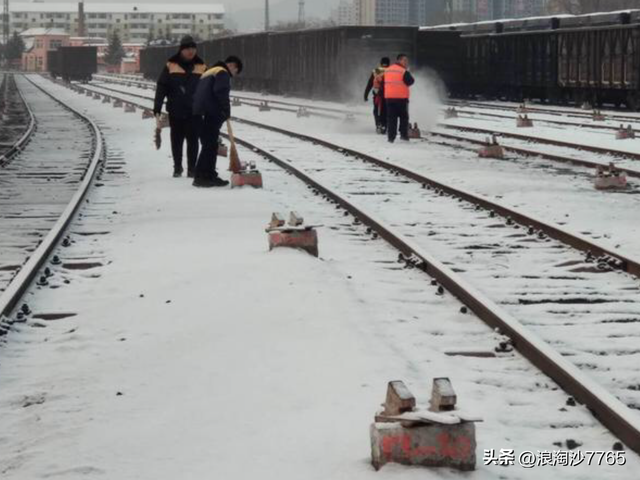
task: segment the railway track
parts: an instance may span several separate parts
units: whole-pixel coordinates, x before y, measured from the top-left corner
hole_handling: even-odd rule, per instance
[[[616,167],[625,172],[629,177],[640,178],[640,166],[628,157],[635,157],[636,154],[611,150],[603,148],[594,148],[566,142],[556,142],[533,136],[511,134],[507,132],[498,132],[498,137],[513,139],[517,143],[513,145],[503,145],[505,150],[516,155],[528,157],[536,157],[564,164],[568,164],[595,169],[612,161],[616,161]],[[494,130],[459,126],[447,124],[441,124],[439,129],[433,131],[432,134],[444,139],[479,145],[485,144],[487,136],[497,132]],[[91,85],[105,91],[101,93],[109,92],[147,101],[152,98],[138,93],[128,92],[102,85]],[[554,153],[531,147],[531,143],[556,147]],[[344,118],[344,112],[337,110],[335,115],[326,114],[328,118],[339,119]],[[585,159],[582,151],[590,151],[598,156],[593,159]],[[243,100],[243,103],[251,106],[258,107],[260,103]],[[293,112],[298,109],[276,107],[272,109]],[[466,136],[454,131],[481,135]],[[299,108],[305,105],[288,102]],[[450,144],[455,148],[459,148],[460,144]],[[106,81],[111,77],[104,77]],[[343,115],[337,115],[338,111]],[[606,157],[601,156],[606,153]]]
[[[532,104],[526,104],[526,108],[529,113],[535,113],[546,114],[554,116],[562,116],[570,118],[589,119],[592,117],[592,110],[586,110],[582,111],[577,108],[566,108],[560,107],[554,108],[533,106]],[[459,100],[449,100],[450,106],[461,107],[469,107],[486,110],[501,110],[516,113],[519,107],[518,105],[509,105],[504,103],[467,101]],[[640,120],[640,115],[635,115],[623,114],[612,111],[601,111],[605,116],[611,120],[627,123],[638,123]]]
[[[400,260],[408,266],[423,270],[434,278],[440,293],[451,292],[490,326],[497,328],[512,340],[501,346],[507,352],[513,345],[545,373],[592,410],[598,418],[633,450],[640,453],[640,378],[637,366],[637,334],[633,328],[640,320],[640,293],[637,282],[640,266],[636,261],[605,249],[589,240],[477,196],[438,182],[402,167],[316,138],[241,119],[239,131],[243,144],[273,161],[307,183],[318,194],[326,197],[367,226],[370,232],[388,241],[400,251]],[[288,161],[270,152],[286,152]]]
[[[29,141],[13,159],[10,163],[0,170],[0,204],[2,208],[0,215],[0,334],[6,334],[16,317],[11,315],[20,302],[23,295],[34,281],[46,282],[49,272],[47,261],[54,248],[64,240],[68,226],[88,193],[103,157],[102,135],[96,124],[86,116],[57,100],[26,77],[17,77],[18,88],[22,91],[36,120]]]
[[[630,150],[622,150],[604,147],[599,147],[571,142],[552,139],[534,135],[518,134],[502,130],[491,129],[469,126],[447,124],[443,126],[447,129],[468,132],[480,133],[484,135],[489,135],[496,134],[502,137],[534,143],[538,143],[555,147],[559,147],[568,148],[580,151],[585,151],[601,155],[606,155],[612,157],[612,159],[627,159],[640,160],[640,153],[634,152]]]
[[[246,95],[232,94],[231,99],[237,99],[246,104],[254,106],[258,106],[263,101],[267,100],[271,109],[283,111],[296,112],[302,107],[307,108],[311,114],[318,116],[325,116],[328,114],[334,114],[343,117],[348,111],[344,109],[336,108],[315,105],[311,103],[302,104],[298,102],[290,101],[276,100],[268,98],[258,98]],[[96,80],[128,86],[134,86],[146,90],[155,90],[155,83],[143,80],[137,79],[128,80],[126,79],[103,75],[95,75],[93,80]],[[100,86],[103,88],[109,89],[108,87]],[[357,112],[354,114],[361,114]]]
[[[529,145],[528,148],[507,146],[505,150],[517,156],[547,159],[555,163],[566,164],[572,164],[582,167],[593,169],[601,165],[607,165],[608,159],[598,161],[584,160],[577,151],[567,152],[563,155],[553,154],[538,150],[533,150]],[[437,131],[433,136],[441,137],[446,140],[440,144],[457,150],[461,149],[474,150],[477,145],[484,144],[486,137],[481,135],[476,135],[476,138]],[[152,99],[148,96],[115,89],[110,89],[107,94],[115,91],[124,101],[135,102],[140,98],[146,102]],[[618,165],[624,171],[630,176],[638,178],[640,170],[632,168],[625,168]],[[579,172],[581,176],[587,176],[588,189],[592,189],[592,172]],[[594,205],[602,203],[602,195],[595,195],[593,199]],[[508,209],[502,213],[507,217],[519,214]],[[633,186],[625,191],[626,194],[638,193]],[[574,247],[590,249],[579,242],[574,243]],[[523,218],[522,222],[531,225],[532,219]],[[500,206],[489,204],[487,208],[500,208]],[[141,108],[148,108],[148,104],[137,104]],[[539,166],[536,161],[530,166]],[[618,208],[614,203],[611,208]],[[614,252],[611,247],[608,252]],[[585,231],[590,232],[591,227]],[[566,189],[566,184],[561,187]],[[556,238],[563,238],[561,235]],[[568,172],[560,172],[565,174]]]
[[[13,75],[6,74],[3,77],[0,87],[0,115],[3,119],[0,123],[0,167],[5,166],[11,159],[28,141],[34,130],[35,122],[33,115],[17,87]]]

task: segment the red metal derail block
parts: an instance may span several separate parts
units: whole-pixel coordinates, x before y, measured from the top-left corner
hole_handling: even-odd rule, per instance
[[[484,145],[478,150],[478,155],[482,158],[489,158],[504,159],[504,151],[503,147],[499,144],[495,135],[492,135],[491,138],[487,138]]]
[[[533,121],[525,114],[524,116],[520,115],[517,116],[516,123],[518,128],[528,128],[533,127]]]
[[[627,178],[624,172],[616,168],[614,164],[610,163],[608,167],[600,166],[597,169],[594,184],[595,188],[599,190],[620,189],[625,189],[627,186]]]
[[[408,135],[410,139],[421,139],[422,137],[420,128],[419,128],[417,123],[413,123],[415,124],[409,128]]]
[[[431,401],[429,409],[420,409],[415,407],[415,398],[402,381],[393,381],[388,384],[387,397],[384,410],[378,413],[370,429],[372,463],[376,470],[389,463],[429,467],[446,467],[466,471],[474,470],[476,463],[476,450],[475,423],[481,419],[471,418],[456,410],[457,397],[448,378],[436,378],[434,383]]]
[[[636,135],[632,125],[628,125],[626,128],[622,125],[621,124],[616,134],[616,139],[620,140],[631,139],[635,139]]]
[[[457,118],[459,117],[458,112],[455,107],[449,107],[445,112],[445,119],[452,119]]]
[[[245,186],[251,186],[255,188],[263,188],[263,182],[261,173],[256,168],[256,164],[252,162],[248,164],[242,163],[239,171],[232,174],[230,182],[231,184],[231,188],[237,188]],[[223,148],[226,149],[226,148],[223,144]],[[220,152],[220,145],[219,150]]]
[[[318,238],[315,226],[305,226],[303,217],[295,212],[291,212],[289,224],[285,225],[284,217],[277,213],[273,213],[271,221],[267,229],[270,251],[276,248],[294,248],[304,250],[317,258],[319,254],[318,245]]]

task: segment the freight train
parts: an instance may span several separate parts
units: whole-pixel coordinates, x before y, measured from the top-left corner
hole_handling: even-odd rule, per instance
[[[78,81],[87,82],[91,80],[93,74],[97,72],[97,47],[75,47],[65,46],[47,52],[47,57],[48,69],[51,76],[55,78],[59,77],[66,81]]]
[[[202,43],[200,53],[206,63],[211,64],[233,53],[244,59],[247,70],[235,81],[236,88],[274,93],[340,100],[348,99],[361,90],[370,72],[381,56],[394,56],[401,51],[413,57],[413,69],[428,69],[437,73],[451,97],[479,97],[511,100],[538,99],[555,103],[581,103],[587,101],[595,105],[608,103],[635,109],[640,108],[640,9],[602,14],[544,17],[419,28],[407,27],[340,27],[290,32],[271,32],[223,38]],[[146,78],[156,78],[175,47],[150,47],[141,52],[141,69]]]

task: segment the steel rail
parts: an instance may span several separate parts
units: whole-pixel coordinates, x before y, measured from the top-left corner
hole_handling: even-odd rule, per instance
[[[237,98],[243,101],[256,101],[254,102],[266,101],[270,104],[279,105],[283,105],[293,107],[304,107],[308,109],[330,113],[343,114],[348,113],[347,110],[335,108],[300,104],[283,100],[263,99],[243,96],[236,94],[232,94],[231,98]],[[120,84],[133,84],[142,85],[146,88],[154,85],[152,82],[148,82],[137,80],[130,81],[125,79],[118,79],[118,81],[114,81],[115,79],[105,76],[94,76],[95,79],[105,79],[105,81]]]
[[[476,127],[472,127],[444,124],[443,127],[448,129],[473,132],[491,135],[495,134],[511,138],[537,143],[546,144],[554,146],[564,147],[596,153],[640,160],[640,153],[630,152],[602,147],[598,147],[557,140],[547,139],[540,137],[534,137],[527,135],[513,133],[496,130],[492,130]]]
[[[322,139],[250,120],[234,117],[234,121],[255,127],[265,129],[325,147],[331,150],[350,155],[388,170],[394,173],[400,174],[425,186],[437,189],[449,195],[459,198],[485,209],[492,211],[525,227],[537,230],[565,244],[582,251],[591,256],[605,258],[609,265],[640,278],[640,261],[596,243],[584,236],[569,231],[559,226],[551,225],[542,220],[474,193],[442,183],[425,175],[401,166],[343,146],[337,145]],[[138,108],[150,110],[148,106],[137,104]],[[128,94],[121,92],[124,96]]]
[[[65,209],[54,225],[13,279],[5,291],[0,294],[0,319],[9,317],[29,287],[37,276],[38,272],[46,262],[51,253],[61,240],[80,207],[90,188],[103,157],[103,139],[100,130],[92,120],[77,110],[65,104],[25,75],[24,78],[44,93],[62,106],[76,115],[89,126],[93,134],[94,152],[78,189]]]
[[[16,142],[5,152],[0,157],[0,167],[6,165],[10,160],[14,156],[20,151],[21,151],[28,142],[33,134],[37,123],[32,110],[26,101],[16,84],[16,90],[29,116],[29,122],[26,130]]]
[[[588,168],[596,168],[604,164],[568,157],[530,150],[524,148],[500,145],[505,151],[530,157],[538,157],[552,161],[571,164]],[[431,136],[436,136],[453,140],[463,141],[477,145],[485,145],[485,141],[455,135],[441,132],[431,132]],[[616,169],[625,172],[629,177],[640,178],[640,170],[629,169],[616,166]]]
[[[515,348],[545,374],[555,381],[566,392],[588,407],[597,419],[633,451],[640,454],[640,418],[619,400],[586,375],[501,307],[488,298],[451,269],[407,238],[335,192],[317,181],[304,171],[268,152],[236,136],[236,142],[261,155],[295,176],[312,188],[326,196],[374,231],[407,258],[412,259],[417,267],[436,280],[470,309],[490,327],[497,328],[511,339]]]
[[[588,111],[582,111],[577,107],[573,110],[557,110],[550,108],[538,107],[528,104],[524,107],[527,109],[527,113],[546,114],[557,116],[563,116],[575,118],[590,118],[592,115],[592,110]],[[448,104],[455,107],[466,108],[464,107],[510,111],[516,112],[520,106],[511,106],[495,104],[485,104],[475,101],[470,102],[462,100],[450,100]],[[627,122],[640,122],[640,116],[630,116],[618,113],[614,111],[606,110],[602,114],[613,120]]]
[[[534,120],[538,122],[555,125],[559,125],[571,127],[576,127],[582,129],[588,129],[614,131],[618,131],[620,127],[609,125],[604,125],[593,123],[580,123],[542,118],[535,118]],[[472,107],[460,107],[457,113],[461,116],[464,115],[472,118],[477,115],[478,116],[503,119],[514,120],[517,118],[507,113],[501,114],[484,112],[479,109],[474,111]],[[545,113],[533,112],[537,115],[542,115]],[[634,132],[639,133],[640,129],[633,129]]]

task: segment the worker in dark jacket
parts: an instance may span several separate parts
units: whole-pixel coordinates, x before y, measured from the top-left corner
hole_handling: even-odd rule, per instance
[[[409,132],[409,108],[410,88],[415,82],[414,78],[408,70],[409,62],[407,55],[401,53],[397,58],[397,62],[385,70],[384,79],[384,94],[387,110],[387,130],[388,140],[391,144],[395,141],[398,129],[398,119],[400,122],[400,131],[401,139],[409,141],[408,130]]]
[[[198,117],[194,116],[192,109],[194,94],[201,76],[206,70],[205,64],[197,55],[197,45],[191,36],[186,36],[181,40],[179,52],[169,59],[157,82],[154,111],[157,120],[159,124],[164,100],[167,97],[167,108],[171,132],[171,142],[174,165],[174,177],[180,177],[183,172],[182,161],[184,140],[187,144],[188,174],[192,178],[198,154]]]
[[[380,65],[374,69],[368,81],[365,91],[364,98],[365,102],[368,102],[369,95],[373,90],[373,113],[377,132],[381,134],[386,133],[387,119],[386,106],[384,96],[384,73],[390,64],[389,58],[383,57],[380,62]]]
[[[200,127],[200,136],[201,150],[197,162],[193,185],[197,187],[220,187],[228,185],[229,181],[220,179],[216,170],[218,142],[221,126],[231,117],[231,104],[230,100],[231,80],[233,76],[241,73],[243,68],[242,60],[235,56],[230,56],[223,62],[219,62],[204,73],[197,88],[194,98],[194,114],[201,116]]]

